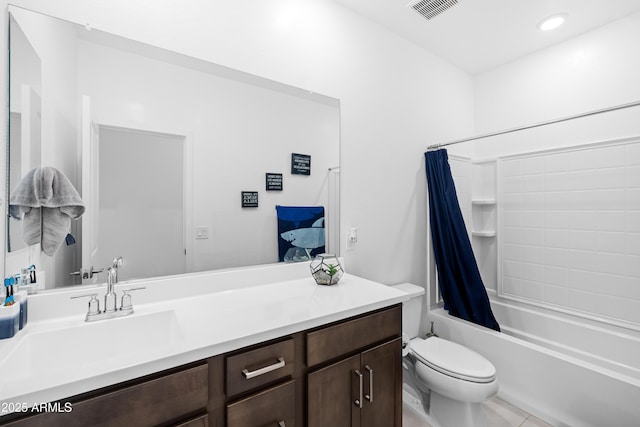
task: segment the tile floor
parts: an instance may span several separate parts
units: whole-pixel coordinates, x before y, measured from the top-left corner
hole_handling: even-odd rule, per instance
[[[551,427],[549,424],[529,414],[501,399],[494,397],[484,404],[486,410],[487,424],[488,427]],[[403,410],[403,427],[432,427],[424,418],[413,409],[405,404]]]

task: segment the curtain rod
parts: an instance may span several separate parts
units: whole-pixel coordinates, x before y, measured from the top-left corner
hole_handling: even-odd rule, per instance
[[[633,107],[640,106],[640,101],[614,106],[566,117],[551,120],[499,131],[451,141],[444,143],[427,146],[428,151],[439,149],[443,147],[460,143],[501,135],[518,131],[530,129],[543,126],[567,121],[575,119],[582,118],[599,114]]]

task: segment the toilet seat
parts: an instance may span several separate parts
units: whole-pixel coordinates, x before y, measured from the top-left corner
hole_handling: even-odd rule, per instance
[[[481,355],[463,346],[453,342],[436,337],[431,337],[427,339],[415,338],[410,341],[411,353],[422,363],[434,370],[443,374],[459,379],[476,383],[489,383],[495,381],[496,377],[496,371],[494,366],[486,359]]]

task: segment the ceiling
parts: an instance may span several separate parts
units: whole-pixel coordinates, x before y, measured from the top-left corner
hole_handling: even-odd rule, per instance
[[[350,9],[382,25],[452,63],[472,75],[478,74],[599,27],[611,22],[640,11],[640,0],[462,0],[442,13],[428,20],[408,6],[414,3],[409,0],[334,0]],[[567,23],[554,31],[544,32],[537,29],[537,25],[542,19],[556,13],[568,13]]]

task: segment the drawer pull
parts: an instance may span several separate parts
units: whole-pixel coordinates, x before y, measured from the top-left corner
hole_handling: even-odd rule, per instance
[[[367,365],[365,365],[365,369],[366,369],[369,375],[369,381],[368,394],[365,394],[365,398],[371,403],[373,403],[373,369],[371,368]]]
[[[355,399],[354,403],[358,408],[362,409],[363,407],[363,374],[358,370],[353,371],[358,378],[358,389],[359,393],[358,394],[358,398]]]
[[[242,373],[245,379],[249,379],[265,374],[284,367],[285,365],[285,361],[283,357],[279,357],[277,362],[271,365],[258,369],[254,371],[250,371],[247,369],[242,369]]]

